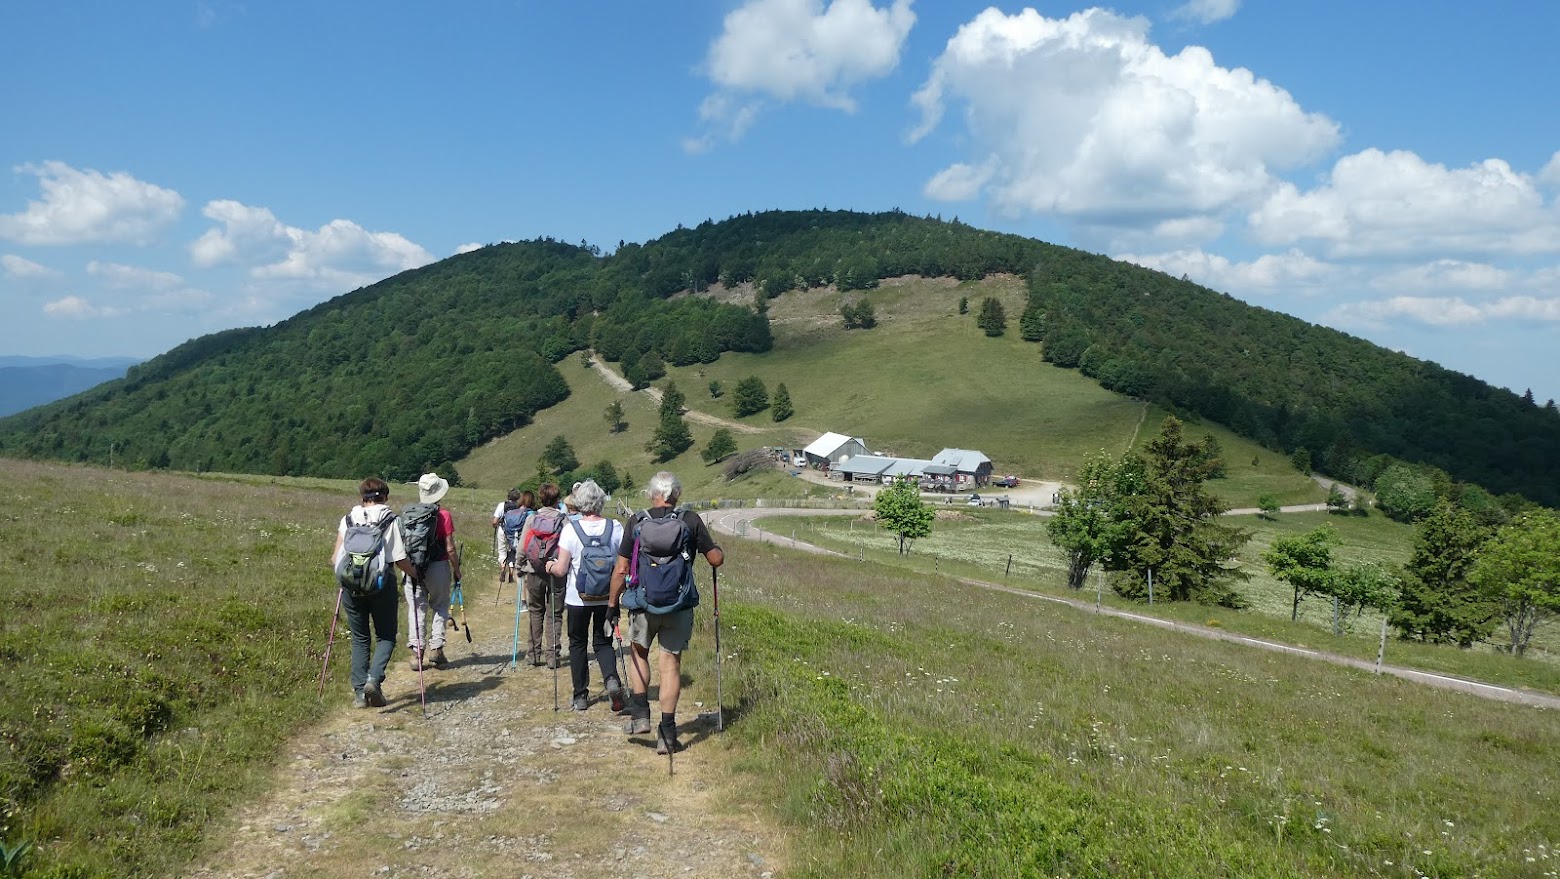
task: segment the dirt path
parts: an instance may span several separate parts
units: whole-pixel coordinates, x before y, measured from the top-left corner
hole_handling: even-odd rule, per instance
[[[675,776],[668,776],[666,758],[655,756],[650,737],[628,739],[605,701],[595,701],[586,713],[569,712],[569,670],[559,670],[561,711],[553,712],[553,672],[544,668],[509,669],[514,622],[513,585],[505,584],[501,603],[495,606],[492,581],[482,588],[465,587],[476,642],[468,646],[462,633],[451,632],[449,669],[428,672],[427,717],[420,712],[417,679],[400,647],[384,688],[390,707],[354,711],[345,679],[334,676],[325,696],[342,707],[288,746],[266,796],[242,810],[223,831],[230,842],[189,876],[288,879],[295,877],[593,877],[674,876],[757,879],[780,874],[785,838],[759,810],[742,802],[729,768],[740,755],[724,736],[715,735],[713,714],[700,711],[712,683],[695,680],[685,687],[679,712],[686,751],[677,756]]]
[[[765,431],[761,428],[730,420],[689,408],[685,410],[685,417],[693,421],[716,427],[723,427],[739,433],[758,434]],[[593,369],[613,388],[625,393],[635,393],[630,382],[617,373],[593,352],[589,352]],[[662,391],[658,388],[652,386],[642,389],[648,396],[659,404],[662,399]],[[802,432],[810,432],[803,428]]]
[[[1178,622],[1122,609],[1097,605],[1092,601],[1045,594],[975,579],[961,577],[956,579],[971,586],[1064,605],[1083,611],[1108,615],[1166,628],[1198,637],[1227,642],[1390,675],[1444,689],[1454,690],[1494,700],[1560,710],[1560,697],[1539,692],[1502,686],[1387,664],[1378,665],[1367,660],[1255,638],[1220,629]],[[765,528],[751,520],[771,517],[863,514],[858,510],[821,510],[766,508],[714,511],[704,514],[709,526],[719,533],[735,535],[809,552],[850,558],[844,554],[795,539]],[[747,527],[738,527],[740,521],[747,521]]]

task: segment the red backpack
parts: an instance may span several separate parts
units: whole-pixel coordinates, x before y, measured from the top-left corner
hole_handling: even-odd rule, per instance
[[[537,573],[545,573],[544,565],[557,557],[559,543],[565,520],[564,514],[554,507],[547,507],[536,511],[531,516],[529,522],[529,533],[522,548],[523,555],[531,564]]]

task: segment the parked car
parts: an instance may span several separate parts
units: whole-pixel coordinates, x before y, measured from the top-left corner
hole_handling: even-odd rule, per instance
[[[971,495],[967,502],[967,505],[972,506],[982,506],[982,501],[980,495],[976,493]]]
[[[994,484],[1001,487],[1015,488],[1019,486],[1020,482],[1019,478],[1014,475],[1007,475],[996,480]]]

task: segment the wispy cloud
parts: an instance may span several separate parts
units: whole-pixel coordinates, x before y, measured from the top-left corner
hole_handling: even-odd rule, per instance
[[[1172,18],[1192,21],[1205,25],[1216,23],[1233,17],[1239,9],[1241,0],[1190,0],[1170,13]]]

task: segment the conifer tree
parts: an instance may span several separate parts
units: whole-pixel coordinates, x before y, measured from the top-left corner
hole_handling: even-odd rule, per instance
[[[1002,336],[1006,328],[1006,322],[1005,311],[1000,301],[993,297],[986,297],[983,302],[980,313],[977,319],[977,325],[983,329],[988,337]]]
[[[790,396],[785,384],[780,382],[776,389],[771,404],[771,412],[772,420],[776,422],[784,421],[794,414]]]
[[[749,376],[739,382],[733,394],[734,411],[737,417],[741,417],[761,411],[769,406],[769,401],[767,389],[761,379],[755,376]]]

